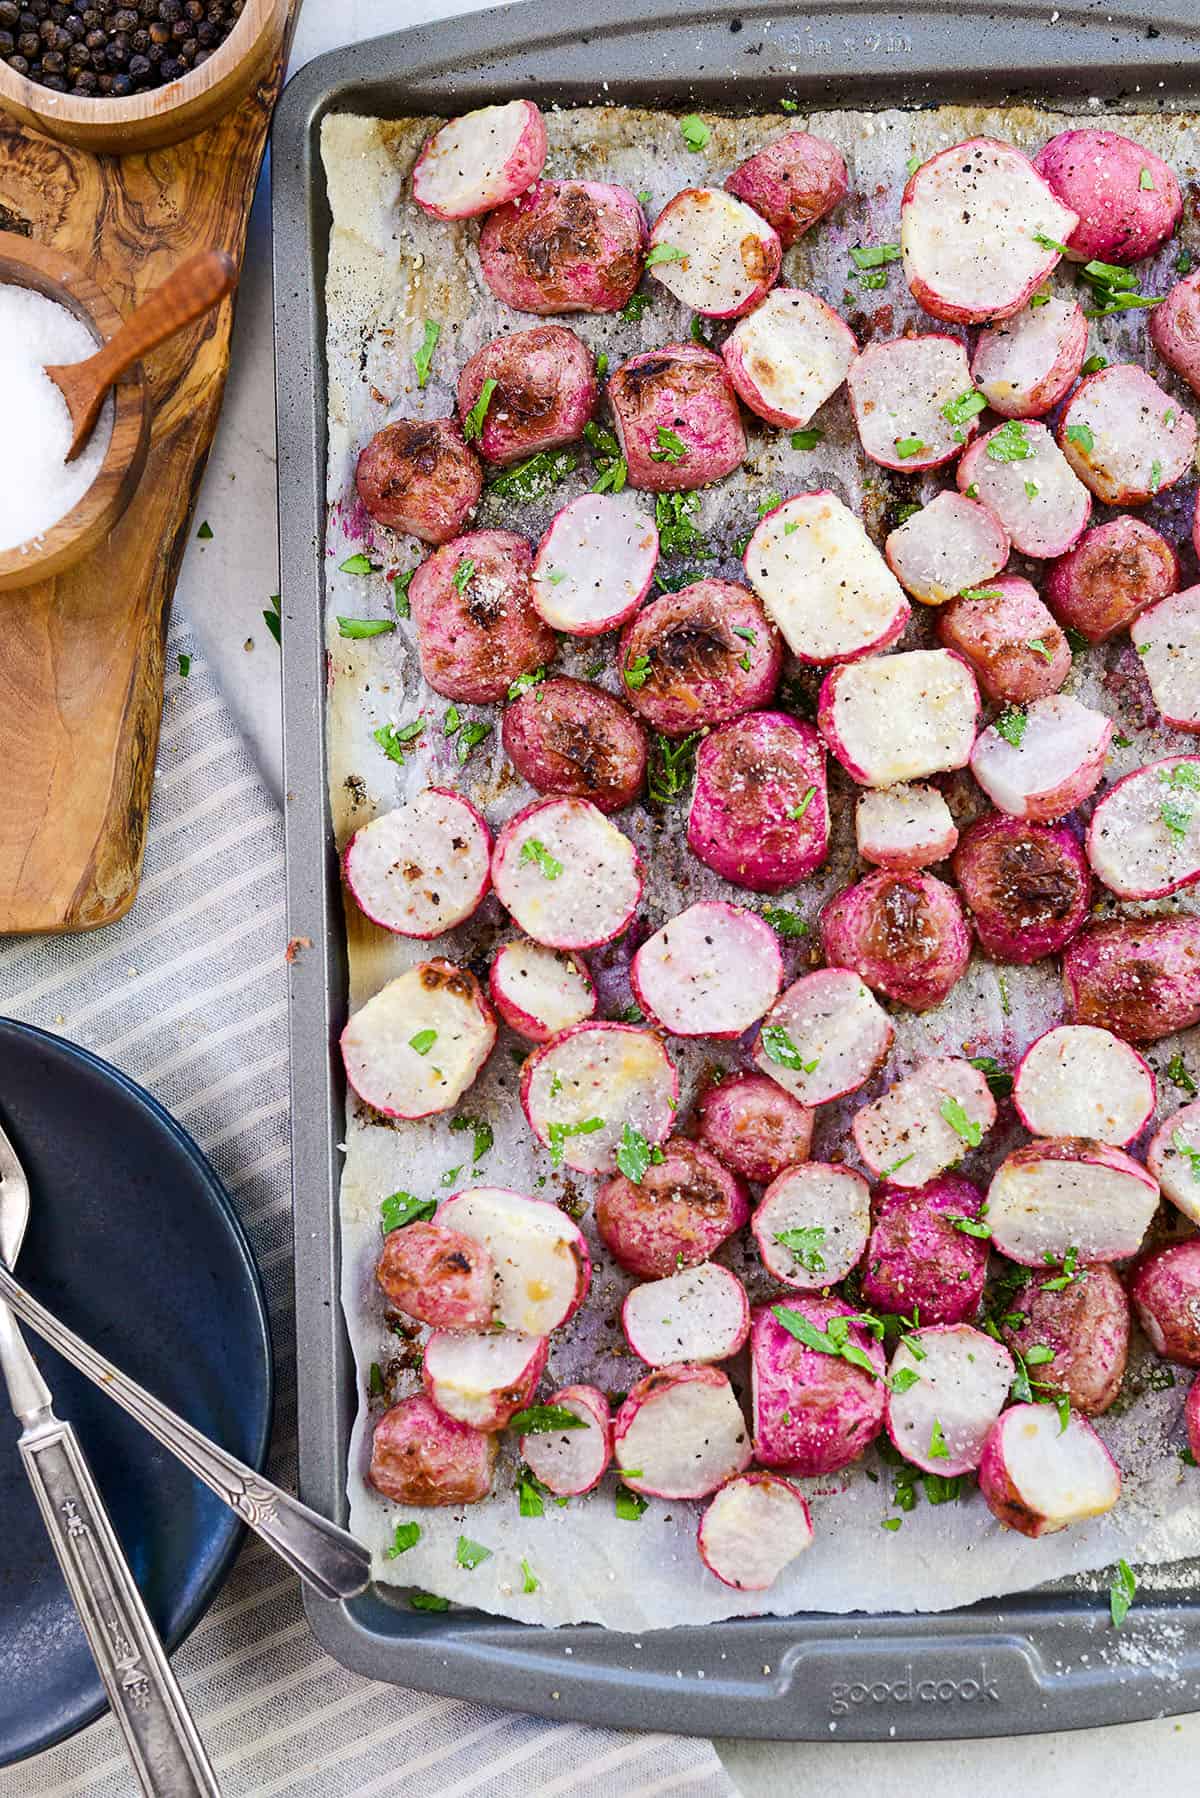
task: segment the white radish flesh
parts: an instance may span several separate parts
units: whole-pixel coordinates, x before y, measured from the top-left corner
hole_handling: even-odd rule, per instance
[[[939,1057],[927,1060],[854,1117],[852,1129],[857,1150],[872,1172],[903,1188],[919,1188],[956,1163],[981,1142],[996,1120],[996,1107],[983,1073],[961,1058]]]
[[[1185,731],[1200,732],[1200,586],[1194,586],[1160,600],[1139,615],[1130,627],[1130,636],[1148,680],[1156,706],[1167,723]]]
[[[473,975],[449,961],[425,962],[392,979],[354,1014],[342,1034],[341,1047],[348,1082],[361,1099],[386,1116],[417,1119],[451,1108],[477,1076],[495,1045],[496,1021]]]
[[[610,1173],[616,1170],[616,1152],[627,1126],[652,1145],[660,1144],[670,1131],[678,1098],[678,1078],[660,1040],[654,1033],[617,1022],[580,1024],[536,1051],[526,1061],[522,1076],[522,1101],[533,1133],[567,1166],[582,1173]]]
[[[584,1425],[531,1432],[520,1437],[520,1456],[535,1477],[553,1495],[565,1497],[581,1495],[595,1488],[611,1461],[612,1418],[606,1397],[594,1387],[576,1384],[553,1394],[546,1404],[566,1410]]]
[[[498,835],[492,863],[492,880],[498,897],[520,927],[537,942],[553,948],[578,949],[597,946],[622,933],[634,914],[642,889],[642,868],[632,842],[591,802],[576,798],[550,798],[531,805],[509,822]]]
[[[502,1429],[516,1411],[529,1402],[546,1363],[547,1340],[511,1330],[486,1333],[434,1332],[425,1341],[422,1368],[423,1381],[430,1398],[445,1415],[483,1430]]]
[[[1147,1152],[1147,1166],[1152,1175],[1159,1181],[1162,1192],[1179,1211],[1193,1223],[1200,1224],[1200,1100],[1195,1100],[1166,1119],[1152,1139]]]
[[[993,1512],[1002,1523],[1034,1539],[1112,1510],[1122,1489],[1119,1471],[1097,1433],[1083,1417],[1073,1412],[1064,1428],[1054,1406],[1037,1403],[1012,1406],[996,1421],[982,1454],[979,1473],[979,1489]]]
[[[764,296],[778,275],[782,251],[778,234],[755,210],[720,188],[690,188],[673,196],[651,230],[648,271],[685,305],[698,312],[717,317],[738,317]]]
[[[560,510],[540,543],[533,565],[531,596],[536,612],[555,630],[586,638],[618,627],[634,614],[650,587],[658,554],[658,532],[652,520],[625,498],[587,492]]]
[[[902,588],[854,514],[832,493],[821,491],[789,498],[763,519],[751,537],[744,557],[748,580],[795,655],[804,662],[820,664],[856,657],[888,646],[902,633],[911,611]]]
[[[936,788],[920,784],[901,784],[890,788],[866,791],[858,797],[855,815],[856,840],[860,855],[872,864],[899,872],[912,872],[940,861],[953,853],[959,835],[944,797]]]
[[[979,587],[1005,567],[1010,549],[1008,534],[995,514],[979,502],[951,490],[941,492],[887,536],[885,558],[903,586],[914,597],[930,605],[942,605],[968,588]]]
[[[615,1458],[625,1484],[637,1492],[667,1498],[698,1498],[707,1496],[734,1475],[744,1470],[752,1456],[750,1436],[742,1412],[725,1375],[712,1367],[678,1363],[650,1374],[631,1391],[617,1415],[614,1442]]]
[[[726,1585],[741,1591],[766,1591],[793,1560],[812,1544],[813,1532],[807,1503],[798,1488],[778,1474],[756,1470],[732,1479],[714,1495],[699,1522],[698,1550],[706,1567]]]
[[[632,1352],[655,1368],[680,1362],[711,1363],[727,1359],[741,1348],[749,1334],[750,1312],[745,1290],[736,1275],[718,1263],[706,1262],[671,1276],[637,1285],[629,1291],[622,1308],[622,1326]]]
[[[508,103],[484,107],[449,121],[426,142],[415,166],[412,180],[413,196],[419,206],[441,219],[467,218],[494,209],[526,191],[540,173],[545,161],[547,143],[545,127],[538,107],[530,100],[515,100]]]
[[[827,968],[802,977],[787,988],[764,1020],[753,1050],[757,1066],[807,1107],[826,1103],[859,1089],[885,1061],[894,1037],[894,1025],[863,981],[850,970]]]
[[[1070,1252],[1083,1262],[1122,1260],[1138,1251],[1158,1202],[1158,1186],[1152,1175],[1119,1148],[1094,1142],[1075,1140],[1033,1143],[1010,1154],[993,1175],[987,1198],[987,1217],[995,1246],[1011,1259],[1033,1267],[1062,1263]]]
[[[1033,421],[1010,420],[975,441],[958,464],[957,486],[967,497],[981,501],[999,518],[1017,551],[1033,558],[1056,557],[1066,553],[1084,532],[1091,514],[1091,497],[1045,426]]]
[[[903,1336],[890,1362],[885,1422],[893,1444],[906,1459],[926,1472],[953,1477],[977,1468],[988,1436],[1005,1405],[1015,1370],[1013,1357],[1002,1344],[967,1324],[958,1324],[917,1330]]]
[[[862,448],[868,457],[886,467],[912,472],[937,467],[954,457],[977,432],[979,403],[969,412],[973,391],[965,349],[957,339],[938,334],[899,338],[872,344],[861,353],[848,374],[849,397]]]
[[[870,1192],[866,1181],[851,1169],[827,1163],[808,1162],[784,1171],[770,1184],[752,1218],[751,1227],[764,1267],[786,1286],[798,1290],[819,1291],[843,1280],[861,1258],[870,1232]]]
[[[1128,899],[1160,898],[1200,880],[1200,757],[1174,757],[1145,765],[1118,782],[1101,800],[1093,814],[1087,835],[1087,856],[1096,875],[1118,897]]]
[[[531,1041],[544,1042],[561,1031],[592,1016],[596,1008],[596,992],[587,968],[575,955],[520,938],[501,947],[492,964],[489,980],[490,994],[504,1022]]]
[[[348,886],[364,915],[384,928],[406,937],[431,938],[457,926],[472,915],[488,891],[491,836],[484,819],[471,803],[451,791],[430,787],[405,806],[379,816],[354,834],[345,851],[344,870]]]
[[[1062,414],[1058,435],[1063,454],[1083,483],[1101,500],[1114,505],[1141,504],[1191,470],[1197,435],[1195,420],[1139,366],[1116,364],[1089,376],[1070,398]]]
[[[791,428],[805,426],[845,380],[859,350],[853,334],[837,313],[814,295],[799,289],[776,288],[764,301],[736,325],[720,350],[737,392],[749,408],[770,423]]]
[[[1053,822],[1066,815],[1093,791],[1100,780],[1113,729],[1111,720],[1069,696],[1060,694],[1035,701],[1022,711],[1008,708],[1002,718],[1007,730],[991,725],[980,734],[970,758],[972,774],[999,810],[1037,822]]]
[[[1040,304],[1027,307],[1002,324],[979,334],[971,365],[972,378],[993,410],[1005,417],[1027,418],[1045,413],[1059,401],[1078,374],[1086,353],[1088,325],[1080,304],[1051,295]]]
[[[1012,1097],[1023,1122],[1032,1135],[1045,1138],[1080,1137],[1124,1147],[1143,1130],[1154,1110],[1156,1093],[1154,1076],[1148,1064],[1133,1048],[1103,1028],[1086,1025],[1063,1025],[1046,1032],[1029,1047],[1016,1070]]]
[[[756,914],[722,901],[702,901],[687,908],[654,934],[636,951],[631,970],[631,982],[636,999],[648,1016],[673,1035],[735,1038],[757,1021],[777,998],[783,981],[783,965],[775,930]]]
[[[590,1281],[590,1257],[583,1233],[557,1206],[504,1188],[478,1187],[456,1193],[439,1207],[436,1221],[485,1245],[492,1257],[496,1283],[495,1317],[506,1329],[544,1337],[568,1320],[586,1295]]]
[[[821,692],[818,723],[827,745],[854,780],[871,787],[885,787],[966,766],[974,743],[979,700],[975,678],[962,658],[946,650],[919,650],[870,659],[835,669],[826,679]]]

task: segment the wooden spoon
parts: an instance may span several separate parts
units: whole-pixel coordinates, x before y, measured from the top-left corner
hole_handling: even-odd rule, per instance
[[[223,250],[210,250],[191,257],[172,272],[133,313],[120,329],[92,356],[75,364],[46,366],[44,372],[57,385],[67,403],[73,426],[73,438],[65,461],[69,463],[77,457],[89,437],[108,389],[135,361],[215,306],[235,285],[236,267],[232,257]]]

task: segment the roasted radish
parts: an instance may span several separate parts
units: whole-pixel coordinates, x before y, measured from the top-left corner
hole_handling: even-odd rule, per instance
[[[980,500],[1000,519],[1017,551],[1033,558],[1059,557],[1070,550],[1084,532],[1091,514],[1091,497],[1045,425],[1011,418],[974,442],[958,464],[957,486],[967,497]]]
[[[697,1106],[697,1123],[700,1140],[724,1165],[744,1179],[761,1184],[768,1183],[784,1170],[807,1160],[811,1144],[814,1113],[781,1089],[775,1081],[759,1073],[722,1080],[703,1094]]]
[[[355,475],[357,493],[367,511],[379,524],[434,545],[446,543],[462,531],[482,492],[483,476],[478,458],[464,440],[457,419],[400,419],[377,430],[359,456]]]
[[[677,738],[770,704],[778,684],[783,657],[780,635],[753,593],[735,582],[705,579],[651,600],[625,626],[617,654],[627,700],[652,729]]]
[[[1105,642],[1132,624],[1144,607],[1175,593],[1179,582],[1179,560],[1173,548],[1159,533],[1139,518],[1124,514],[1088,530],[1074,548],[1050,566],[1044,590],[1047,603],[1062,625],[1078,631],[1091,645]]]
[[[702,345],[690,342],[672,344],[633,356],[619,366],[608,381],[608,399],[630,486],[655,492],[691,490],[723,478],[740,465],[746,455],[747,443],[734,389],[722,358]]]
[[[783,964],[775,932],[757,913],[716,900],[698,902],[678,914],[645,941],[634,956],[630,977],[635,999],[649,1018],[672,1035],[735,1038],[751,1027],[777,998],[783,982]]]
[[[651,1366],[660,1368],[677,1362],[710,1363],[726,1360],[741,1348],[749,1334],[750,1309],[742,1283],[730,1270],[711,1261],[632,1288],[624,1301],[621,1314],[624,1334],[632,1352]]]
[[[998,809],[1012,816],[1039,822],[1056,822],[1088,797],[1099,782],[1114,729],[1110,719],[1069,696],[1059,694],[1034,701],[1025,709],[1009,707],[978,736],[970,757],[971,773]]]
[[[952,888],[928,873],[898,874],[881,870],[846,888],[826,902],[819,919],[825,960],[832,966],[851,968],[875,991],[920,1011],[941,1003],[966,970],[970,953],[970,935],[959,898]]]
[[[408,1316],[442,1330],[488,1329],[493,1321],[495,1270],[488,1247],[465,1233],[436,1222],[417,1221],[387,1233],[376,1270],[376,1278],[390,1304]]]
[[[632,842],[593,804],[578,798],[544,798],[525,808],[507,823],[497,838],[492,861],[492,880],[497,896],[526,934],[549,948],[578,949],[597,946],[620,934],[630,922],[642,893],[642,868]]]
[[[1029,963],[1062,951],[1086,922],[1091,902],[1091,876],[1084,850],[1069,829],[993,813],[978,820],[964,834],[953,857],[953,874],[981,947],[999,962]]]
[[[645,738],[639,723],[616,697],[585,681],[558,677],[530,687],[506,708],[502,728],[502,744],[521,777],[540,792],[588,799],[606,814],[623,808],[635,798],[644,782],[647,754]]]
[[[945,647],[963,655],[974,670],[982,691],[993,700],[1022,704],[1057,693],[1072,670],[1072,653],[1065,635],[1030,583],[1019,576],[1000,575],[979,588],[969,589],[939,611],[936,626],[939,639]]]
[[[863,980],[849,971],[834,966],[806,974],[789,986],[763,1021],[753,1054],[759,1067],[804,1106],[829,1103],[859,1089],[884,1064],[894,1039],[894,1026]]]
[[[1140,1322],[1155,1352],[1173,1362],[1200,1368],[1200,1239],[1195,1238],[1162,1248],[1146,1256],[1135,1269],[1130,1286],[1130,1297]]]
[[[489,1495],[498,1446],[497,1438],[443,1414],[426,1396],[417,1394],[390,1408],[374,1427],[368,1480],[383,1496],[398,1504],[424,1507],[474,1504]]]
[[[971,377],[991,408],[1003,417],[1025,418],[1042,416],[1062,399],[1078,375],[1087,352],[1088,324],[1078,302],[1049,295],[1039,297],[1041,303],[1026,307],[1002,324],[980,333],[971,363]]]
[[[572,501],[558,513],[539,545],[532,572],[532,601],[539,615],[552,629],[585,638],[617,628],[632,616],[650,588],[658,553],[659,535],[651,519],[623,497],[588,492]]]
[[[853,513],[832,492],[820,491],[791,497],[766,515],[756,528],[744,553],[747,577],[794,654],[803,662],[819,664],[853,659],[887,647],[901,635],[911,611],[901,586]]]
[[[902,784],[889,788],[865,791],[857,800],[855,815],[856,840],[859,853],[866,861],[895,872],[915,872],[952,854],[959,836],[945,799],[936,788],[922,784]]]
[[[1072,1407],[1088,1416],[1103,1414],[1118,1396],[1126,1367],[1130,1332],[1130,1307],[1120,1276],[1104,1262],[1073,1266],[1070,1275],[1048,1266],[1013,1294],[999,1324],[1005,1342],[1024,1359],[1041,1392],[1064,1393]]]
[[[1076,1257],[1083,1261],[1115,1261],[1137,1253],[1156,1207],[1159,1187],[1151,1174],[1118,1147],[1084,1139],[1033,1142],[1012,1152],[995,1172],[988,1191],[987,1216],[995,1246],[1011,1259],[1034,1268]]]
[[[417,568],[409,588],[411,611],[417,630],[422,675],[434,691],[456,701],[484,705],[504,698],[513,682],[551,662],[558,648],[554,634],[538,616],[531,603],[531,552],[524,538],[503,530],[473,531],[444,544]]]
[[[642,272],[647,233],[642,207],[629,189],[600,182],[540,180],[526,193],[492,211],[480,229],[479,262],[486,283],[496,298],[520,311],[543,315],[620,311],[636,289]]]
[[[624,1483],[632,1490],[652,1496],[676,1499],[703,1498],[747,1466],[752,1456],[750,1434],[726,1375],[710,1366],[681,1363],[653,1371],[635,1386],[618,1411],[614,1431],[615,1460]]]
[[[840,1282],[860,1262],[870,1230],[870,1195],[866,1180],[849,1168],[826,1163],[809,1162],[785,1170],[769,1185],[750,1223],[764,1267],[784,1285],[797,1290],[818,1291]]]
[[[783,712],[754,712],[721,726],[701,744],[696,757],[696,776],[687,824],[687,844],[701,862],[732,883],[755,891],[775,892],[801,881],[824,861],[828,849],[829,820],[824,751],[815,729]]]
[[[939,467],[960,453],[977,431],[981,402],[972,385],[966,353],[960,341],[944,333],[897,338],[870,344],[852,364],[847,379],[850,401],[863,452],[872,460],[888,468],[911,472]]]
[[[533,1042],[544,1043],[559,1032],[593,1017],[596,1007],[596,991],[586,966],[573,954],[524,939],[518,939],[501,946],[493,960],[489,976],[489,992],[501,1019],[520,1035]]]
[[[622,1155],[624,1169],[602,1187],[595,1202],[595,1223],[601,1238],[623,1268],[645,1280],[657,1280],[704,1262],[748,1220],[749,1206],[743,1183],[721,1165],[708,1150],[683,1138],[674,1138],[657,1157]]]
[[[566,326],[548,325],[506,334],[489,341],[464,364],[458,380],[457,399],[465,435],[477,441],[480,454],[490,463],[505,465],[579,440],[597,404],[598,388],[593,355],[582,339]]]
[[[341,1051],[349,1084],[364,1102],[385,1116],[418,1119],[451,1108],[479,1074],[495,1042],[497,1026],[493,1014],[472,972],[446,960],[439,959],[419,964],[391,980],[353,1015],[341,1035]]]
[[[627,1133],[653,1147],[663,1141],[670,1130],[678,1100],[678,1078],[659,1038],[652,1032],[616,1022],[590,1022],[573,1027],[531,1053],[522,1070],[521,1098],[531,1129],[558,1162],[583,1173],[609,1173],[617,1166],[617,1153]]]
[[[777,288],[733,328],[720,350],[735,389],[748,408],[771,424],[792,428],[807,425],[821,406],[841,387],[859,351],[855,337],[837,313],[814,295],[797,288]]]
[[[1061,235],[1071,259],[1084,262],[1094,258],[1125,265],[1151,255],[1176,229],[1183,208],[1179,185],[1173,171],[1158,155],[1120,133],[1094,128],[1081,128],[1061,132],[1041,148],[1034,165],[1048,182],[1059,200],[1079,216],[1074,229]]]
[[[607,1398],[591,1385],[571,1385],[553,1394],[543,1407],[533,1408],[540,1416],[537,1429],[530,1429],[520,1437],[520,1456],[536,1479],[552,1494],[563,1497],[580,1496],[594,1489],[610,1464],[612,1452],[612,1418]],[[577,1421],[575,1426],[554,1423],[548,1414],[554,1411],[566,1412]]]
[[[1166,723],[1191,733],[1200,732],[1200,586],[1194,586],[1160,600],[1136,618],[1129,634],[1140,658],[1158,710]]]
[[[1110,919],[1089,924],[1069,946],[1063,957],[1064,986],[1073,1021],[1100,1025],[1133,1042],[1151,1042],[1200,1023],[1200,918],[1182,915],[1173,917]]]
[[[1007,563],[1010,548],[1008,532],[989,508],[950,489],[938,494],[890,533],[883,548],[889,565],[909,594],[929,605],[942,605],[965,590],[986,585]]]
[[[1200,270],[1174,284],[1160,305],[1151,312],[1148,329],[1153,346],[1165,364],[1181,377],[1196,395],[1200,395]]]
[[[822,684],[817,721],[824,741],[854,780],[870,787],[884,787],[965,766],[970,759],[979,707],[978,689],[967,663],[947,650],[923,650],[872,658],[833,669]],[[895,728],[898,719],[905,721],[903,730]]]
[[[548,1348],[547,1339],[508,1329],[489,1333],[466,1333],[437,1330],[424,1343],[422,1378],[427,1395],[443,1414],[482,1430],[502,1429],[517,1410],[530,1403],[545,1366]]]
[[[797,1295],[780,1304],[759,1306],[752,1316],[751,1355],[754,1455],[761,1464],[808,1476],[835,1473],[858,1458],[879,1434],[883,1424],[885,1363],[882,1348],[852,1320],[855,1314],[840,1298]],[[842,1357],[843,1347],[854,1351],[854,1361]]]
[[[1200,1224],[1200,1099],[1185,1106],[1164,1121],[1150,1142],[1147,1154],[1147,1167],[1159,1182],[1163,1193],[1179,1211],[1193,1223]]]
[[[1194,1463],[1200,1464],[1200,1373],[1192,1381],[1185,1403],[1185,1424],[1189,1449]]]
[[[852,1125],[855,1144],[861,1157],[873,1173],[904,1189],[923,1186],[979,1145],[996,1120],[996,1106],[984,1075],[965,1059],[938,1057],[923,1061],[914,1072],[895,1083],[880,1098],[857,1112]]]
[[[1083,1417],[1073,1414],[1063,1424],[1054,1405],[1018,1404],[1004,1412],[992,1428],[979,1463],[979,1489],[992,1512],[1002,1524],[1035,1539],[1110,1511],[1118,1501],[1121,1485],[1119,1470],[1099,1436]]]
[[[1020,1118],[1032,1135],[1044,1138],[1080,1137],[1124,1147],[1140,1134],[1154,1111],[1156,1092],[1154,1076],[1147,1062],[1132,1048],[1106,1030],[1086,1025],[1063,1025],[1046,1032],[1027,1049],[1016,1070],[1012,1097]]]
[[[813,1532],[807,1504],[799,1489],[777,1474],[759,1470],[738,1475],[723,1486],[711,1500],[699,1523],[698,1548],[705,1566],[725,1584],[743,1592],[767,1590],[791,1562],[811,1544]]]
[[[1146,765],[1121,779],[1101,800],[1093,814],[1087,836],[1087,855],[1097,877],[1121,899],[1149,899],[1163,897],[1200,880],[1200,757],[1172,757]]]
[[[803,131],[789,131],[740,164],[726,180],[725,188],[752,207],[775,228],[784,247],[790,246],[836,206],[847,190],[848,178],[845,161],[839,150],[827,140]]]
[[[1109,504],[1141,504],[1191,471],[1197,435],[1194,419],[1137,364],[1116,364],[1088,376],[1074,392],[1063,411],[1058,430],[1059,447],[1077,475],[1097,497]]]
[[[490,888],[491,834],[481,814],[467,799],[445,788],[428,788],[405,806],[381,815],[355,833],[344,852],[344,872],[347,885],[363,914],[381,927],[407,937],[429,939],[455,927],[473,915]]]
[[[968,1324],[926,1327],[904,1334],[891,1359],[885,1415],[887,1431],[896,1449],[910,1462],[929,1473],[952,1477],[977,1469],[987,1439],[1007,1400],[1015,1369],[1012,1356],[1004,1346]]]
[[[542,115],[534,102],[522,99],[484,107],[450,120],[425,142],[411,174],[413,199],[426,213],[450,221],[480,215],[524,193],[540,175],[547,154],[547,135]]]
[[[495,1318],[505,1329],[543,1337],[569,1320],[587,1295],[591,1266],[586,1240],[576,1224],[555,1205],[503,1188],[480,1187],[461,1190],[442,1203],[437,1214],[438,1224],[475,1240],[490,1254],[495,1274]]]
[[[778,277],[783,249],[776,230],[746,203],[722,188],[688,188],[675,195],[661,212],[651,232],[647,268],[682,303],[697,312],[719,318],[738,318],[761,301]]]
[[[988,1260],[988,1242],[980,1234],[983,1196],[971,1182],[952,1174],[945,1174],[916,1189],[904,1190],[894,1184],[883,1185],[875,1197],[874,1222],[863,1267],[863,1300],[880,1310],[920,1320],[926,1324],[957,1324],[975,1316],[985,1285]],[[904,1164],[902,1155],[897,1157],[902,1167],[885,1170],[893,1183]]]

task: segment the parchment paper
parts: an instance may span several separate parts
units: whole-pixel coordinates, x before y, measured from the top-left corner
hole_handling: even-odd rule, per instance
[[[1111,1516],[1035,1543],[999,1527],[969,1481],[959,1502],[932,1506],[924,1497],[891,1533],[893,1474],[874,1451],[842,1476],[807,1482],[816,1541],[767,1594],[736,1595],[705,1571],[693,1546],[700,1505],[652,1500],[638,1523],[617,1520],[611,1472],[595,1493],[530,1519],[519,1516],[513,1445],[504,1446],[491,1498],[466,1509],[408,1512],[386,1502],[365,1483],[371,1426],[387,1404],[418,1388],[413,1345],[393,1331],[372,1273],[380,1245],[379,1201],[398,1188],[434,1198],[465,1184],[500,1184],[558,1199],[582,1218],[596,1264],[591,1294],[582,1314],[554,1338],[543,1393],[578,1378],[621,1394],[646,1370],[625,1351],[616,1316],[629,1282],[600,1247],[587,1215],[593,1182],[552,1168],[526,1127],[516,1097],[522,1044],[504,1029],[490,1063],[456,1114],[490,1121],[495,1145],[472,1167],[473,1133],[444,1119],[389,1124],[350,1102],[342,1194],[344,1307],[362,1396],[347,1469],[352,1529],[374,1551],[376,1576],[532,1622],[592,1621],[634,1631],[755,1612],[941,1610],[1114,1561],[1166,1562],[1200,1552],[1200,1476],[1181,1463],[1186,1373],[1170,1373],[1136,1346],[1122,1397],[1099,1427],[1124,1472],[1123,1498]],[[493,732],[461,768],[442,725],[448,707],[420,681],[412,624],[367,642],[339,637],[336,616],[391,616],[388,574],[417,565],[421,546],[376,528],[354,498],[354,458],[372,433],[392,417],[451,413],[458,369],[488,337],[538,322],[497,303],[480,278],[476,226],[431,222],[412,205],[405,177],[431,123],[329,116],[321,139],[333,219],[328,282],[329,447],[327,556],[330,780],[338,840],[432,781],[460,784],[497,826],[533,797],[498,750],[498,709],[459,707],[462,717],[492,722]],[[883,291],[861,289],[847,247],[898,240],[898,204],[908,160],[978,133],[1006,138],[1031,151],[1071,121],[1113,125],[1161,153],[1188,183],[1200,160],[1195,119],[1149,115],[1080,121],[1022,108],[715,119],[707,150],[689,154],[671,115],[603,107],[550,114],[548,175],[608,179],[647,192],[651,219],[679,187],[719,182],[737,161],[792,124],[836,141],[851,167],[851,198],[785,257],[783,283],[812,289],[843,311],[862,339],[928,326],[894,265]],[[700,495],[696,522],[707,548],[667,566],[741,579],[736,548],[768,496],[833,486],[882,540],[900,502],[929,498],[946,480],[891,475],[861,459],[843,391],[817,417],[826,436],[814,452],[793,451],[786,432],[750,424],[750,453],[740,473]],[[1056,964],[1000,970],[977,955],[947,1003],[921,1018],[898,1008],[896,1048],[882,1076],[850,1101],[819,1113],[813,1156],[853,1159],[849,1115],[929,1053],[992,1053],[1011,1069],[1021,1048],[1062,1014]],[[673,809],[639,804],[618,819],[641,849],[651,880],[627,940],[589,956],[607,1018],[630,1005],[626,968],[635,943],[696,897],[760,901],[716,879],[682,848],[686,794]],[[1118,727],[1109,776],[1195,744],[1153,726],[1156,715],[1135,654],[1124,640],[1078,657],[1066,690],[1112,714]],[[467,926],[432,944],[409,944],[369,925],[348,905],[352,1008],[413,962],[443,952],[480,972],[509,929],[493,896]],[[632,351],[688,337],[691,316],[652,280],[653,303],[639,324],[583,315],[566,321],[612,366]],[[853,787],[830,760],[834,842],[828,866],[781,900],[814,921],[822,901],[854,874]],[[536,502],[503,506],[485,494],[477,523],[513,527],[535,542],[557,508],[596,478],[586,453],[576,475]],[[743,1046],[671,1043],[683,1084],[680,1118],[714,1069],[747,1066]],[[1093,324],[1090,351],[1147,361],[1144,312]],[[613,639],[562,645],[555,671],[592,674],[616,691]],[[398,769],[371,740],[374,728],[423,716],[425,738]],[[1186,538],[1194,485],[1149,505],[1143,515],[1179,543]],[[998,1129],[962,1170],[980,1182],[1021,1136],[1006,1106]],[[1142,271],[1145,292],[1166,292],[1181,242],[1197,251],[1190,205],[1183,235]],[[430,382],[420,392],[411,360],[428,318],[442,325]],[[738,1244],[721,1252],[759,1300],[772,1291],[750,1251]],[[397,1520],[419,1520],[421,1542],[396,1560],[383,1558]],[[960,827],[982,804],[969,779],[946,783]],[[1200,1044],[1170,1039],[1150,1052],[1159,1071],[1181,1049],[1200,1078]],[[784,942],[790,979],[817,957],[810,938]],[[492,1552],[473,1572],[455,1563],[460,1532]],[[383,572],[369,578],[338,572],[339,563],[361,548]],[[917,605],[903,649],[930,641],[930,612]],[[1184,1098],[1160,1076],[1160,1116]],[[811,670],[794,689],[811,711],[817,683]],[[1188,405],[1192,397],[1158,367],[1154,373]],[[526,1594],[523,1561],[539,1586]],[[1188,546],[1184,585],[1196,578]]]

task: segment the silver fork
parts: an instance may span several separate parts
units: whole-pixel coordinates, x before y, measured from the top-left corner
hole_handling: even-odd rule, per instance
[[[6,1304],[0,1303],[0,1362],[14,1413],[23,1427],[18,1446],[26,1472],[144,1794],[149,1798],[220,1798],[220,1788],[184,1698],[130,1570],[72,1426],[55,1417],[51,1395]],[[0,1256],[9,1268],[15,1261],[25,1233],[30,1201],[28,1181],[10,1140],[0,1127]]]

